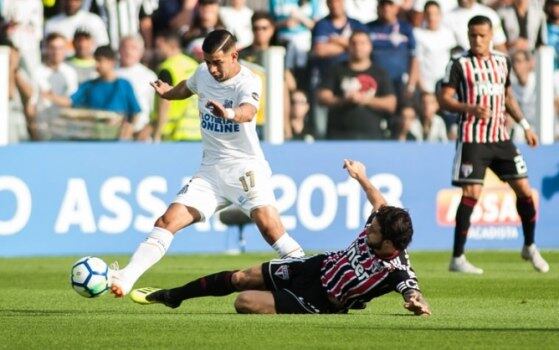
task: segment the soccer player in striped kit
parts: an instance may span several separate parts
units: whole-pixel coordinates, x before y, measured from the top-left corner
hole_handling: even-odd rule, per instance
[[[240,313],[274,314],[279,313],[343,313],[352,308],[363,308],[366,302],[393,291],[401,293],[405,301],[404,307],[417,315],[431,314],[430,308],[420,292],[416,276],[411,266],[406,249],[411,240],[413,233],[411,218],[406,210],[386,205],[386,201],[378,190],[369,181],[363,164],[357,161],[345,160],[344,165],[350,176],[358,181],[373,207],[373,211],[364,229],[347,249],[306,258],[280,259],[270,261],[242,271],[224,271],[203,277],[176,288],[169,289],[142,288],[131,291],[132,300],[141,304],[160,303],[176,309],[184,300],[206,296],[222,296],[241,291],[235,301],[235,309]]]
[[[538,145],[537,137],[524,117],[518,104],[514,97],[510,83],[511,61],[506,55],[491,51],[492,25],[490,19],[484,16],[475,16],[468,22],[468,33],[471,49],[460,57],[452,60],[448,66],[439,97],[441,108],[460,114],[457,145],[452,175],[452,184],[462,188],[463,193],[456,215],[453,254],[449,268],[450,271],[479,274],[483,273],[482,269],[476,267],[467,260],[464,254],[464,248],[470,223],[470,218],[482,190],[486,168],[489,167],[502,181],[506,181],[516,193],[517,199],[516,207],[522,222],[524,237],[524,246],[521,253],[522,258],[531,262],[537,271],[544,272],[549,271],[549,265],[541,256],[534,243],[536,210],[532,197],[532,191],[527,176],[527,167],[522,155],[511,141],[505,125],[507,112],[524,129],[526,141],[529,146],[534,147]]]

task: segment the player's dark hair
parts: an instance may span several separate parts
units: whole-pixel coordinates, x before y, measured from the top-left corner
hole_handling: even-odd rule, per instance
[[[440,9],[440,5],[437,1],[431,0],[430,0],[426,2],[424,6],[424,13],[429,7],[433,6],[438,7],[436,8]]]
[[[97,48],[94,52],[94,58],[96,59],[105,58],[116,62],[117,56],[116,52],[108,45],[104,45],[106,46],[101,46]]]
[[[491,29],[492,27],[492,23],[490,19],[486,16],[478,15],[470,19],[468,23],[468,28],[470,28],[473,26],[482,25],[487,24]]]
[[[203,53],[211,54],[222,51],[227,52],[236,45],[236,40],[233,34],[228,31],[224,29],[219,29],[213,31],[208,34],[204,40],[202,47]]]
[[[391,241],[396,249],[400,251],[406,249],[412,239],[413,231],[411,218],[407,210],[392,206],[382,206],[376,213],[375,217],[377,218],[380,226],[383,239]]]
[[[53,33],[48,34],[45,39],[45,43],[47,43],[47,44],[57,39],[62,39],[65,41],[66,41],[66,37],[60,33],[56,32],[51,32]]]

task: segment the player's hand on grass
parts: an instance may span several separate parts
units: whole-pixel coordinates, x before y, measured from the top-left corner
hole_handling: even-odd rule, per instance
[[[366,178],[366,169],[363,163],[354,160],[348,159],[344,159],[344,163],[343,168],[347,170],[348,174],[353,178],[357,180],[361,178]]]
[[[422,296],[418,293],[414,293],[408,297],[406,302],[404,303],[404,307],[408,310],[412,312],[416,315],[431,315],[431,311],[428,305]]]
[[[161,97],[164,98],[164,94],[172,89],[172,86],[158,79],[158,80],[154,82],[150,82],[150,84],[154,89],[157,94]]]
[[[530,147],[534,147],[538,146],[538,138],[534,131],[530,129],[526,130],[525,131],[525,138],[526,142]]]
[[[216,101],[211,100],[207,100],[206,107],[211,110],[212,114],[216,116],[224,118],[226,115],[226,111],[224,106],[220,103]]]

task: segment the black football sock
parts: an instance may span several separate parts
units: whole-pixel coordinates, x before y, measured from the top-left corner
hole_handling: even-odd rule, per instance
[[[231,281],[232,274],[237,271],[224,271],[205,276],[184,285],[184,286],[166,290],[167,292],[167,301],[173,303],[179,303],[187,299],[206,296],[224,296],[237,291]]]
[[[456,223],[454,235],[453,257],[459,257],[464,253],[464,249],[467,238],[468,231],[470,226],[470,218],[474,208],[477,202],[477,199],[469,197],[462,196],[460,203],[457,210],[455,219]]]
[[[523,229],[524,237],[524,245],[528,246],[534,243],[535,235],[536,212],[532,197],[518,197],[516,204],[517,211],[521,219]]]

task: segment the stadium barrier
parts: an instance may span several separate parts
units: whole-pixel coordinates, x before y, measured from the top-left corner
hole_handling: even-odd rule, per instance
[[[154,144],[110,143],[85,143],[12,144],[0,149],[0,256],[130,253],[152,227],[153,223],[200,165],[201,147],[200,143]],[[287,230],[308,250],[327,250],[346,246],[361,228],[371,208],[358,185],[342,168],[343,158],[360,159],[366,164],[370,178],[379,187],[391,204],[404,206],[409,209],[414,221],[415,234],[412,245],[413,249],[445,250],[451,248],[454,213],[460,199],[460,191],[450,186],[450,177],[454,148],[453,144],[428,144],[381,142],[319,142],[312,144],[293,142],[277,146],[266,144],[264,150],[274,172],[271,184],[275,190],[278,207]],[[474,212],[468,248],[517,248],[522,244],[522,234],[515,206],[514,194],[490,173],[486,179],[486,188]],[[537,243],[544,248],[559,248],[559,214],[559,144],[534,149],[520,147],[526,158],[538,208]],[[170,253],[203,252],[222,252],[236,247],[238,236],[237,228],[227,228],[214,217],[206,223],[199,223],[179,234],[171,247]],[[245,229],[246,251],[270,251],[253,224]]]

